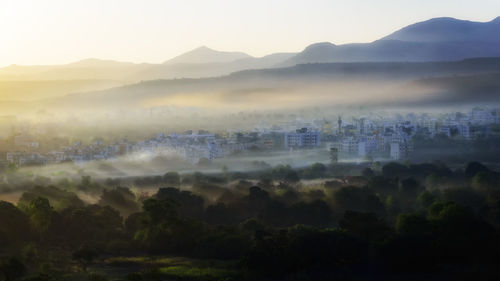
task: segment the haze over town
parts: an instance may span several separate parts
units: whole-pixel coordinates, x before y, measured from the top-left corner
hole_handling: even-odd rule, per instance
[[[204,281],[227,280],[499,280],[500,218],[500,1],[401,1],[391,0],[339,1],[261,1],[196,0],[182,1],[118,1],[6,0],[0,6],[0,281],[98,281],[117,280],[140,281],[173,280]]]

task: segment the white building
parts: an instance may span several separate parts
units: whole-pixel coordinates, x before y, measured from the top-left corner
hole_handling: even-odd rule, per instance
[[[365,157],[363,156],[371,155],[378,150],[378,142],[375,136],[369,136],[361,139],[358,143],[358,156]]]
[[[284,144],[285,148],[307,148],[318,147],[321,142],[320,136],[320,132],[311,130],[306,128],[302,128],[293,133],[284,133]]]
[[[340,152],[344,155],[356,155],[358,152],[358,140],[351,136],[343,138],[340,144]]]
[[[402,142],[391,142],[390,145],[390,157],[395,160],[403,160],[408,159],[409,156],[413,149],[412,143],[409,141],[404,141]]]
[[[473,124],[490,124],[495,122],[495,118],[491,112],[485,109],[476,107],[472,109],[470,115],[470,119]]]

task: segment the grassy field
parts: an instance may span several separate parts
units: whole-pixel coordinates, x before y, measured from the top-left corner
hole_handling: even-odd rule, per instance
[[[206,260],[202,260],[179,257],[150,257],[140,256],[138,257],[113,257],[104,259],[90,268],[90,271],[96,274],[108,276],[111,280],[204,280],[238,280],[240,273],[238,269],[236,261]]]

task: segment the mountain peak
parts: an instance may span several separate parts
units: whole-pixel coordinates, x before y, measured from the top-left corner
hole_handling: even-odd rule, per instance
[[[476,22],[448,17],[442,17],[438,18],[434,18],[407,26],[381,39],[384,40],[395,40],[411,42],[489,42],[496,42],[500,41],[494,34],[499,34],[498,25],[491,23],[496,23],[500,21],[498,18],[490,22]]]
[[[97,66],[102,67],[110,67],[131,64],[133,63],[115,61],[113,60],[108,60],[93,58],[86,58],[88,59],[84,59],[71,63],[67,64],[70,66],[79,67],[93,67]]]
[[[435,18],[431,18],[428,20],[422,22],[452,22],[463,21],[456,18],[450,17],[437,17]]]
[[[204,45],[202,46],[201,46],[197,48],[193,49],[193,51],[216,51]]]
[[[336,47],[336,45],[332,43],[328,42],[320,42],[318,43],[314,43],[310,45],[305,48],[304,52],[307,52],[313,50],[330,49],[334,47]]]
[[[165,62],[165,64],[189,64],[212,63],[222,63],[234,61],[240,59],[247,58],[251,58],[248,54],[240,52],[227,52],[214,50],[205,46],[201,46],[171,59]]]

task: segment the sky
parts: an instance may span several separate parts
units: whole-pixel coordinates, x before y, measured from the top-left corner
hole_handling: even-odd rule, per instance
[[[312,43],[328,41],[337,44],[357,42],[371,42],[407,25],[430,18],[446,16],[475,21],[489,21],[500,15],[500,0],[300,0],[102,0],[0,0],[0,67],[12,64],[27,65],[64,64],[87,58],[95,58],[134,62],[160,63],[182,53],[201,46],[223,51],[242,51],[256,57],[278,52],[299,52]]]

